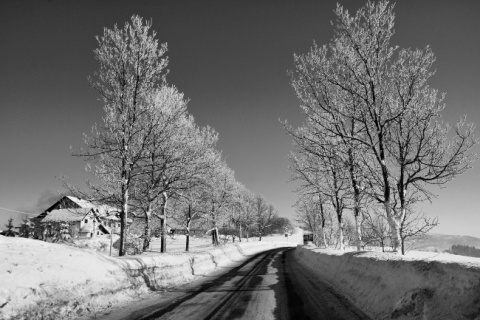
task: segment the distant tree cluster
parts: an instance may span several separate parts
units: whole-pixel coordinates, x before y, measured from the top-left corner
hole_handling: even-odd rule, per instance
[[[480,257],[480,249],[477,248],[473,246],[463,245],[452,245],[449,250],[446,250],[446,252],[457,255],[467,256],[474,257]]]
[[[175,221],[187,229],[187,252],[189,247],[190,227],[194,224],[210,231],[213,244],[219,244],[219,228],[227,230],[241,238],[242,232],[248,234],[254,232],[260,237],[270,232],[272,224],[278,218],[276,210],[263,197],[253,194],[237,181],[221,153],[216,148],[218,134],[214,129],[197,125],[187,109],[187,99],[172,85],[168,84],[166,78],[168,61],[166,44],[159,44],[150,22],[146,22],[135,14],[123,28],[104,29],[103,36],[97,37],[98,47],[94,52],[99,68],[90,81],[91,86],[99,93],[103,102],[104,115],[102,124],[94,126],[90,135],[85,135],[84,141],[86,148],[74,154],[87,160],[87,171],[92,174],[92,179],[86,181],[89,190],[82,191],[65,181],[66,187],[75,195],[100,204],[108,204],[119,209],[120,229],[119,255],[125,255],[129,219],[140,220],[143,231],[143,252],[149,247],[153,231],[158,229],[161,237],[161,251],[166,252],[167,221]]]
[[[443,185],[469,169],[476,156],[471,151],[478,141],[473,136],[474,127],[462,118],[453,129],[441,119],[445,95],[430,87],[427,82],[433,74],[434,54],[428,46],[424,49],[400,49],[390,44],[394,31],[394,6],[383,0],[378,2],[369,2],[353,15],[337,4],[334,36],[329,44],[320,46],[315,43],[308,53],[294,56],[294,69],[291,73],[291,83],[301,103],[301,109],[306,119],[301,127],[294,129],[285,122],[285,129],[293,139],[294,148],[290,160],[292,179],[299,183],[298,192],[297,213],[299,222],[314,234],[317,242],[329,245],[332,233],[336,235],[335,243],[340,250],[352,238],[358,251],[367,243],[376,243],[384,247],[388,240],[394,251],[405,252],[405,239],[423,234],[436,225],[437,221],[415,212],[414,207],[419,201],[430,200],[433,196],[427,185]],[[345,216],[346,211],[352,213],[354,227]]]
[[[7,225],[6,223],[5,226],[7,229],[3,231],[2,232],[1,234],[8,237],[15,237],[15,231],[13,230],[14,228],[13,222],[13,218],[10,218],[9,217]]]

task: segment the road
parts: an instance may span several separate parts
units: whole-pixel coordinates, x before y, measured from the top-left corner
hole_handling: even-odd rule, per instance
[[[277,248],[251,257],[246,261],[225,271],[208,276],[205,280],[173,289],[160,293],[153,299],[133,304],[97,318],[110,320],[131,319],[177,319],[181,320],[190,319],[321,319],[329,320],[344,319],[370,319],[330,287],[318,279],[307,269],[296,263],[292,248]]]

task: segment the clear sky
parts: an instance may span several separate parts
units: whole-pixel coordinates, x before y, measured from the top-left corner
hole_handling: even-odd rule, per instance
[[[82,133],[89,133],[93,124],[101,122],[102,108],[98,94],[88,86],[86,78],[98,68],[92,52],[96,47],[95,35],[102,35],[104,27],[122,26],[134,13],[152,21],[160,42],[168,42],[170,60],[168,82],[177,86],[190,100],[189,109],[200,125],[210,125],[220,133],[219,145],[238,179],[254,192],[264,195],[278,210],[282,216],[293,218],[294,186],[288,182],[287,159],[292,144],[279,121],[286,119],[296,127],[303,119],[286,71],[293,67],[293,53],[306,53],[314,41],[324,45],[332,38],[335,1],[327,0],[282,1],[278,0],[206,1],[157,0],[129,1],[31,1],[1,0],[0,5],[0,76],[0,207],[38,214],[58,198],[56,191],[63,191],[56,177],[66,173],[74,183],[80,184],[85,176],[84,162],[70,155],[70,145],[74,150],[82,147]],[[403,47],[422,48],[430,44],[437,58],[436,74],[430,82],[431,86],[447,93],[445,119],[451,123],[456,122],[462,114],[467,114],[470,121],[480,124],[480,21],[478,17],[480,2],[473,0],[430,1],[402,0],[396,4],[396,33],[391,44]],[[438,192],[432,204],[423,204],[423,210],[430,216],[439,216],[440,224],[434,232],[480,237],[480,170],[478,165]],[[0,230],[10,216],[18,219],[15,213],[0,208]],[[358,1],[339,1],[353,13],[365,2]]]

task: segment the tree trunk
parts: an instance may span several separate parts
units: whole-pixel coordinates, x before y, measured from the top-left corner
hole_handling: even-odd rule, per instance
[[[379,143],[378,148],[379,153],[380,165],[382,170],[383,188],[384,206],[388,221],[390,226],[390,230],[392,241],[392,247],[394,252],[398,252],[398,249],[400,244],[400,240],[397,234],[399,234],[392,211],[390,199],[391,199],[391,190],[390,186],[388,169],[386,165],[385,157],[384,142],[384,136],[382,131],[377,127],[378,133],[378,139]]]
[[[400,233],[400,221],[397,221],[396,215],[392,214],[392,209],[390,203],[390,201],[386,201],[384,204],[385,209],[390,228],[390,232],[392,241],[392,246],[393,252],[399,252],[401,240]]]
[[[167,198],[168,200],[166,193],[162,193],[161,217],[161,245],[160,252],[164,253],[165,251],[166,253],[166,239],[167,233],[166,216]]]
[[[403,223],[406,213],[405,200],[405,196],[406,190],[402,189],[400,192],[401,199],[400,200],[401,206],[400,215],[396,214],[395,217],[395,222],[398,227],[398,237],[400,241],[401,251],[401,255],[405,255],[404,241],[405,239],[403,236]]]
[[[128,209],[128,205],[129,193],[127,185],[123,185],[122,188],[122,198],[123,204],[122,209],[120,213],[120,227],[119,252],[119,256],[124,256],[126,253],[126,248],[125,244],[127,236],[127,223]]]
[[[401,218],[397,216],[394,215],[393,218],[394,226],[395,226],[393,234],[394,236],[394,243],[395,245],[393,249],[394,252],[401,252],[401,245],[402,241],[401,236]]]
[[[212,241],[214,246],[218,246],[219,245],[218,234],[218,229],[216,225],[216,222],[213,230],[212,233]]]
[[[191,219],[189,218],[187,219],[186,230],[187,230],[186,235],[186,250],[184,251],[189,251],[190,234],[190,225]]]
[[[212,233],[212,243],[214,246],[218,246],[219,245],[218,236],[218,230],[216,222],[216,217],[214,211],[214,207],[212,207],[212,212],[211,214],[213,219],[212,220],[212,226],[213,224]]]
[[[328,244],[326,239],[326,235],[323,227],[322,230],[323,241],[325,248],[328,248]]]
[[[242,238],[242,226],[240,223],[239,228],[239,242],[243,241],[241,240]]]
[[[326,241],[325,226],[325,214],[323,204],[320,200],[320,204],[321,222],[321,231],[323,239],[323,242],[326,249],[328,246],[327,239]]]
[[[353,149],[349,148],[348,152],[349,158],[349,166],[350,178],[354,195],[354,216],[355,220],[356,240],[357,251],[361,251],[362,244],[361,225],[359,220],[361,211],[360,208],[360,191],[355,173]],[[353,121],[352,123],[352,135],[354,132]]]
[[[150,245],[151,239],[151,206],[149,205],[150,208],[149,209],[145,216],[145,223],[144,238],[142,251],[144,252],[147,251]]]
[[[343,227],[343,223],[340,218],[338,223],[339,231],[338,230],[339,234],[338,238],[339,244],[339,250],[344,251],[344,240]]]
[[[192,210],[192,206],[190,203],[188,206],[187,218],[186,225],[187,234],[186,232],[186,250],[184,251],[189,251],[190,233],[190,227],[191,219],[192,213],[191,215]]]
[[[355,219],[356,235],[356,241],[357,251],[361,251],[362,249],[362,237],[361,226],[359,209],[355,207],[355,211],[357,211],[355,215]]]

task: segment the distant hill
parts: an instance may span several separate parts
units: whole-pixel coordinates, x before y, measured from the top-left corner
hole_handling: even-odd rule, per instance
[[[480,238],[473,237],[469,236],[451,235],[439,234],[431,233],[433,234],[428,234],[422,239],[416,241],[412,250],[427,251],[435,251],[442,252],[449,249],[453,245],[461,245],[472,246],[480,249]]]

